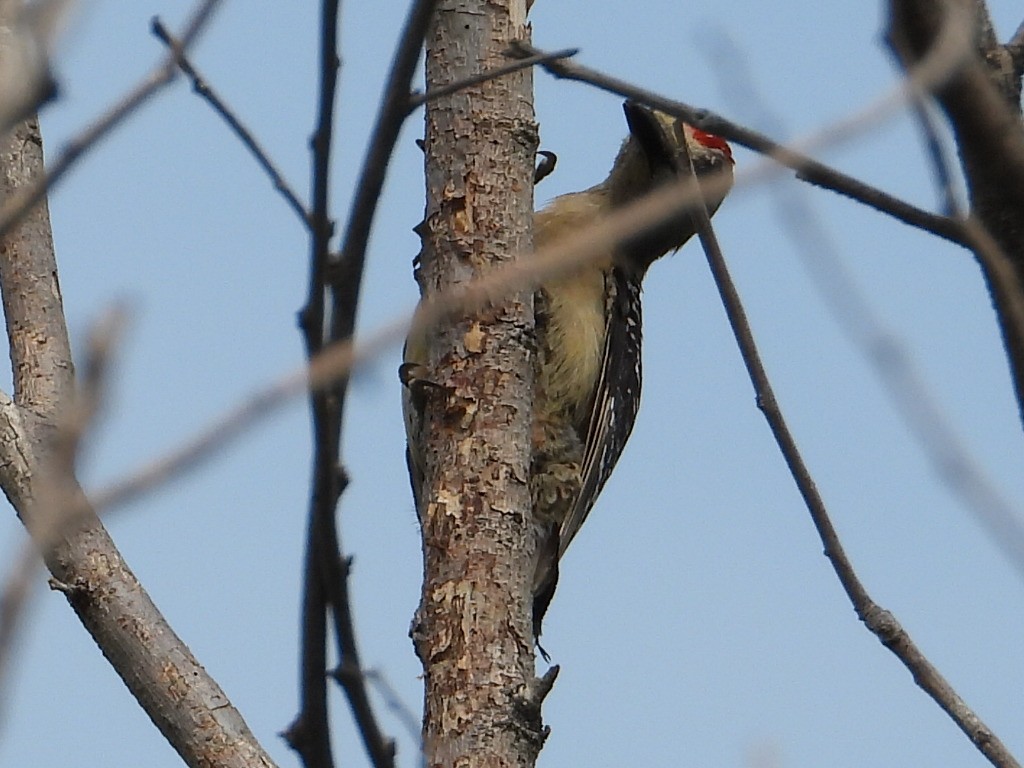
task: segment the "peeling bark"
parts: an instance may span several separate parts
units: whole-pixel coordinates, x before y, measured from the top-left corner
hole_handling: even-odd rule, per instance
[[[424,750],[430,766],[528,766],[534,763],[544,738],[538,706],[528,694],[535,686],[530,612],[534,549],[528,481],[533,374],[534,322],[531,292],[497,298],[478,314],[454,319],[432,335],[431,376],[438,385],[427,408],[426,482],[422,502],[425,581],[413,635],[425,673]],[[427,199],[421,284],[426,295],[465,283],[531,248],[532,184],[537,137],[532,108],[532,72],[524,70],[430,102],[426,115],[426,165]],[[434,88],[506,62],[502,54],[515,39],[528,39],[524,1],[476,2],[441,2],[427,37],[427,87]]]

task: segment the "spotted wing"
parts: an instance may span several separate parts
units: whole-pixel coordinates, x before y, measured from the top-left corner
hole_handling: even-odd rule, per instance
[[[580,493],[561,526],[559,548],[560,559],[585,520],[616,464],[632,430],[639,407],[642,375],[641,364],[642,324],[640,279],[615,266],[605,275],[608,282],[605,325],[605,341],[599,377],[592,398],[589,422],[583,435],[584,455],[582,464]]]

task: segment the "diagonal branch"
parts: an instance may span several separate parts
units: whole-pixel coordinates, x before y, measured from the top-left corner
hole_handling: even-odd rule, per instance
[[[6,674],[16,650],[16,636],[40,565],[38,552],[53,549],[66,529],[65,516],[80,514],[71,498],[55,500],[51,498],[36,506],[31,516],[26,516],[25,521],[30,530],[31,541],[15,559],[0,595],[0,691],[5,690]],[[75,401],[65,412],[54,436],[50,472],[67,475],[72,473],[83,439],[93,424],[103,399],[110,358],[124,320],[123,312],[114,310],[91,330],[87,344],[86,361]],[[48,490],[54,490],[58,483],[47,481]],[[14,403],[4,403],[5,408]]]
[[[993,764],[1002,768],[1020,768],[1018,763],[999,739],[980,719],[924,655],[892,614],[873,601],[862,584],[848,559],[819,492],[784,418],[757,349],[745,311],[712,227],[706,208],[700,205],[693,207],[693,218],[713,276],[743,360],[754,388],[757,405],[764,415],[809,512],[824,547],[824,552],[861,621],[910,671],[915,681],[951,718],[976,746]],[[684,169],[694,195],[700,195],[700,190],[689,159]]]
[[[976,46],[947,79],[933,84],[930,90],[946,114],[954,133],[971,202],[971,217],[965,229],[965,243],[976,253],[995,305],[1013,379],[1020,415],[1024,421],[1024,128],[1020,107],[1020,70],[1014,62],[1009,73],[998,64],[1006,52],[995,41],[984,4],[975,0],[948,0],[941,2],[914,0],[890,0],[886,40],[903,67],[912,72],[927,56],[932,58],[941,38],[954,29]],[[1008,47],[1016,45],[1017,36]]]
[[[553,76],[589,84],[615,94],[641,102],[664,112],[680,117],[695,126],[772,158],[781,164],[795,170],[801,179],[848,197],[905,223],[961,245],[966,244],[960,223],[947,217],[928,212],[774,141],[770,138],[709,111],[667,98],[627,82],[572,62],[557,60],[541,65]],[[535,56],[543,52],[518,42],[514,47],[517,56]]]
[[[66,175],[88,151],[154,95],[173,80],[175,73],[177,51],[172,51],[153,71],[115,105],[68,143],[46,173],[39,175],[32,184],[18,189],[17,193],[5,198],[0,210],[0,236],[4,235]],[[203,0],[180,36],[179,50],[189,47],[219,4],[221,0]]]
[[[193,91],[208,103],[214,110],[224,120],[269,177],[275,189],[282,195],[289,206],[306,227],[310,227],[310,215],[302,202],[252,133],[220,96],[216,93],[209,83],[187,58],[181,44],[166,28],[158,17],[154,17],[152,24],[152,33],[176,54],[177,64],[181,71],[191,80]]]
[[[38,123],[31,121],[18,127],[2,146],[4,198],[0,276],[15,383],[15,400],[0,400],[0,486],[33,533],[38,522],[63,517],[88,506],[68,458],[61,462],[52,438],[73,407],[75,383],[44,194],[47,187]],[[236,768],[273,765],[229,700],[159,613],[94,515],[76,515],[77,525],[66,530],[56,546],[43,548],[44,561],[78,617],[141,706],[187,765],[197,768],[214,764]],[[139,106],[169,76],[167,62],[89,131],[86,137],[97,138]],[[197,35],[217,3],[209,0],[198,5],[182,38],[185,45]],[[91,142],[78,143],[78,156]]]
[[[408,115],[410,83],[418,63],[423,40],[436,0],[417,0],[410,10],[385,87],[382,103],[372,134],[371,143],[363,162],[331,286],[332,301],[335,311],[331,334],[333,340],[350,338],[354,332],[355,316],[369,236],[389,163],[400,129]]]
[[[836,323],[872,367],[900,415],[934,467],[935,474],[963,501],[966,509],[978,518],[996,546],[1006,554],[1012,564],[1024,574],[1024,526],[1014,504],[1000,491],[957,434],[922,374],[918,371],[900,339],[888,330],[871,308],[870,303],[843,266],[832,240],[816,217],[800,187],[784,183],[773,197],[780,219],[794,240],[807,272]],[[749,113],[758,115],[757,123],[772,126],[773,132],[784,133],[782,120],[762,99],[744,62],[744,54],[723,36],[718,51],[716,72],[730,72],[728,88]],[[953,166],[942,144],[923,93],[911,92],[912,105],[921,122],[932,170],[951,216],[963,217],[953,186]],[[971,221],[965,221],[965,232],[972,237],[977,236]]]
[[[523,58],[506,65],[489,69],[485,71],[442,86],[436,87],[425,93],[417,93],[410,96],[408,106],[409,112],[428,102],[521,70],[530,67],[554,61],[573,57],[579,52],[579,48],[569,48],[547,53],[541,53]]]

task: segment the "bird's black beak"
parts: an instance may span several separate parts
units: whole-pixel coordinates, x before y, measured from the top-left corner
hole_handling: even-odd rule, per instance
[[[665,133],[665,129],[652,108],[628,99],[622,105],[631,136],[636,140],[650,165],[652,175],[656,175],[658,171],[667,171],[674,174],[676,159],[675,143]]]

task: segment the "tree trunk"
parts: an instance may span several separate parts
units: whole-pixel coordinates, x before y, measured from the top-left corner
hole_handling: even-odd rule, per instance
[[[530,462],[534,332],[532,292],[500,297],[480,312],[451,319],[433,335],[430,357],[435,394],[427,405],[426,481],[421,500],[425,580],[413,635],[425,673],[424,750],[430,766],[533,766],[543,740],[538,705],[530,705],[534,679],[530,613],[534,553],[528,473]],[[429,102],[426,113],[426,208],[421,285],[426,296],[466,283],[532,248],[532,178],[537,140],[532,104],[532,73],[526,70]],[[513,40],[529,38],[524,0],[446,0],[440,4],[427,36],[426,81],[429,89],[505,63],[503,52]]]

